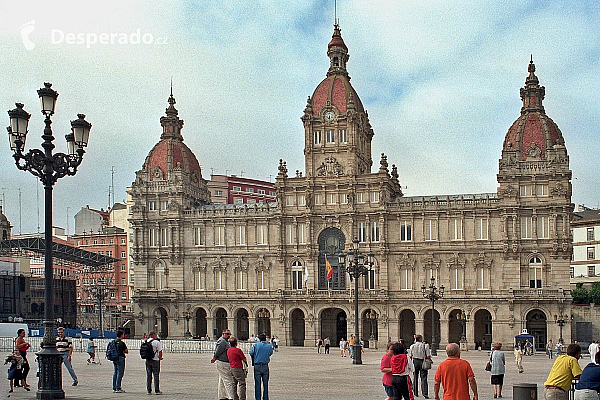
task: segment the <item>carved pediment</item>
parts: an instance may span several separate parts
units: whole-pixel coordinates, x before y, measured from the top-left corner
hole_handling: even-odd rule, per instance
[[[344,176],[344,167],[332,156],[328,156],[322,164],[316,169],[317,176],[321,177],[330,176]]]
[[[454,252],[447,260],[448,268],[452,269],[453,268],[457,269],[458,268],[465,268],[466,261],[460,259],[459,254],[458,252]]]
[[[526,153],[527,161],[530,161],[541,160],[542,152],[538,145],[534,142],[532,142],[528,149],[527,147]]]
[[[482,251],[483,252],[479,252],[478,256],[473,259],[473,264],[474,268],[486,268],[491,269],[492,259],[491,257],[486,257],[484,252]]]
[[[399,272],[403,270],[410,269],[415,269],[416,260],[411,260],[409,255],[406,252],[405,254],[401,254],[399,259],[396,263],[396,266]]]
[[[424,256],[421,261],[425,269],[439,269],[440,265],[440,260],[436,260],[433,255],[431,253]]]

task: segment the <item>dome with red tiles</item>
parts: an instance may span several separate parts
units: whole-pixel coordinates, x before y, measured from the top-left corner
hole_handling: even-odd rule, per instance
[[[312,96],[312,107],[314,115],[318,115],[327,104],[334,106],[340,113],[346,113],[349,108],[353,108],[361,113],[364,109],[361,101],[353,87],[351,85],[346,75],[337,74],[333,74],[324,79],[317,87]]]
[[[149,180],[169,180],[172,172],[182,172],[188,175],[191,182],[198,184],[202,178],[200,165],[195,155],[183,141],[181,130],[183,126],[183,120],[178,118],[178,111],[174,108],[175,100],[172,93],[169,99],[169,106],[166,110],[166,116],[161,117],[160,121],[163,128],[161,139],[153,148],[149,153],[143,165],[143,169],[148,172]]]
[[[504,141],[503,150],[516,150],[520,155],[519,160],[524,161],[528,159],[546,159],[546,151],[556,145],[560,145],[564,146],[564,140],[561,132],[556,123],[546,115],[542,104],[545,94],[545,88],[539,85],[539,81],[535,74],[535,66],[532,60],[528,67],[529,75],[525,82],[525,87],[520,89],[520,94],[523,104],[521,111],[521,116],[512,124],[507,133]]]

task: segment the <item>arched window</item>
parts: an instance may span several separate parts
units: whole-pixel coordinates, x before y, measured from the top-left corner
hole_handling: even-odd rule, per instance
[[[303,266],[301,261],[297,260],[292,263],[292,289],[297,290],[302,290],[303,286],[303,278],[304,280],[303,271]]]
[[[542,288],[542,261],[539,256],[535,256],[530,259],[529,264],[529,288]]]

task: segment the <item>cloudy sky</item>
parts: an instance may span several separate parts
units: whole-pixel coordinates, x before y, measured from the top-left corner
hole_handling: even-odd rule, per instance
[[[77,113],[84,113],[93,125],[88,151],[77,175],[61,179],[54,188],[54,224],[66,228],[68,212],[70,232],[74,230],[73,216],[81,207],[106,208],[113,165],[116,201],[125,199],[125,191],[161,132],[159,120],[166,108],[171,76],[180,116],[185,122],[183,137],[202,165],[204,177],[226,173],[267,180],[276,175],[279,158],[285,159],[291,171],[304,170],[302,112],[307,100],[328,69],[326,47],[332,34],[333,0],[295,1],[109,1],[98,2],[64,1],[51,3],[34,1],[0,1],[0,86],[0,110],[11,110],[17,100],[32,114],[27,147],[40,146],[43,123],[36,91],[47,80],[60,93],[53,125],[58,151],[65,151],[64,137]],[[375,134],[373,141],[374,171],[383,151],[398,168],[406,196],[494,192],[503,137],[520,110],[519,88],[524,85],[530,53],[534,58],[540,83],[546,87],[545,111],[562,129],[573,170],[573,203],[596,207],[600,203],[599,137],[600,73],[600,3],[596,1],[428,1],[338,0],[338,12],[342,33],[351,55],[348,68],[354,86],[368,111]],[[14,234],[43,229],[43,189],[31,174],[16,170],[6,138],[0,148],[1,191]],[[94,43],[105,33],[109,43]],[[8,126],[8,114],[0,118]]]

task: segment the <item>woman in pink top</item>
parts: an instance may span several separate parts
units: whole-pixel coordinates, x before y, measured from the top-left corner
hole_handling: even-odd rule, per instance
[[[246,400],[246,386],[247,364],[246,358],[242,350],[237,347],[238,342],[236,338],[232,336],[229,341],[231,347],[227,350],[227,355],[230,365],[230,370],[235,382],[235,386],[232,391],[234,395],[234,400]]]
[[[386,352],[383,356],[381,360],[380,369],[383,374],[382,379],[382,383],[384,387],[387,396],[387,400],[393,400],[393,392],[392,383],[393,377],[391,363],[391,359],[393,355],[392,347],[394,343],[388,343]]]

